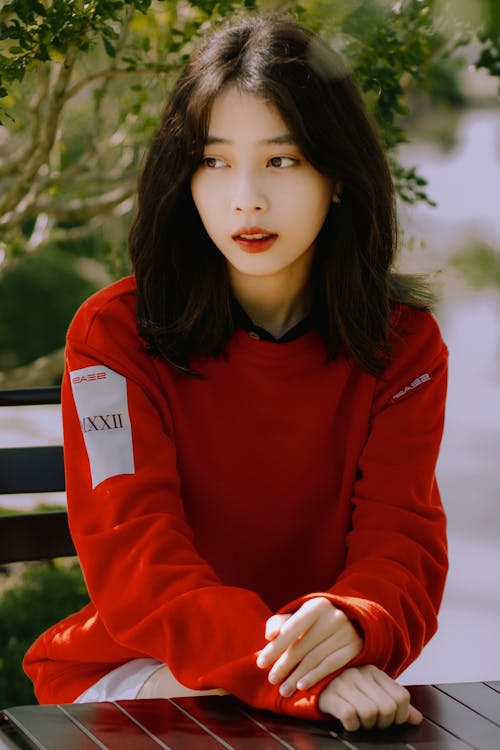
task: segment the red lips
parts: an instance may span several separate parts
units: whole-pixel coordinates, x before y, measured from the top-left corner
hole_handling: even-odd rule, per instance
[[[279,236],[263,228],[254,226],[255,227],[241,227],[236,233],[232,235],[233,239],[236,243],[244,252],[251,253],[257,253],[264,252],[269,249],[277,238]]]

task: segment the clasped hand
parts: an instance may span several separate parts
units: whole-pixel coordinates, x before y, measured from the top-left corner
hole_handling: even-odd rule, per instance
[[[363,643],[362,638],[344,613],[338,609],[325,597],[316,597],[307,601],[293,614],[274,615],[266,623],[265,638],[270,642],[260,653],[257,659],[257,665],[261,668],[272,666],[267,679],[273,684],[280,684],[279,693],[285,697],[290,697],[296,689],[303,690],[312,687],[326,676],[339,670],[360,653]]]
[[[344,613],[324,597],[315,597],[302,605],[294,614],[274,615],[266,623],[265,637],[269,642],[257,657],[257,665],[263,669],[272,666],[267,677],[272,684],[280,684],[280,694],[289,698],[297,689],[304,690],[312,687],[325,677],[341,669],[359,654],[363,645],[362,638]],[[361,728],[385,728],[393,724],[409,723],[418,724],[422,721],[422,714],[411,705],[409,692],[372,664],[347,669],[331,681],[320,693],[318,705],[320,710],[339,719],[346,730],[351,731]]]

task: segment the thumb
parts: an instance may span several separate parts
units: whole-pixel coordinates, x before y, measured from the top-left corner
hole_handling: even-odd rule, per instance
[[[267,620],[265,628],[265,637],[267,641],[272,640],[277,637],[283,624],[291,617],[291,614],[276,614]]]
[[[409,711],[407,720],[408,724],[417,725],[421,723],[423,719],[423,714],[417,709],[410,704]]]

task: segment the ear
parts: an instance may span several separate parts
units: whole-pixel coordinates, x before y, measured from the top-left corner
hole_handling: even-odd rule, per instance
[[[333,193],[332,198],[332,203],[336,204],[340,204],[341,203],[341,199],[343,187],[343,183],[339,181],[335,184]]]

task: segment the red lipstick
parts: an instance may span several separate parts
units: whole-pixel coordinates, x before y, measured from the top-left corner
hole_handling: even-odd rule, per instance
[[[243,251],[249,253],[259,253],[264,252],[269,249],[277,238],[278,235],[260,227],[243,227],[233,234],[232,238]]]

